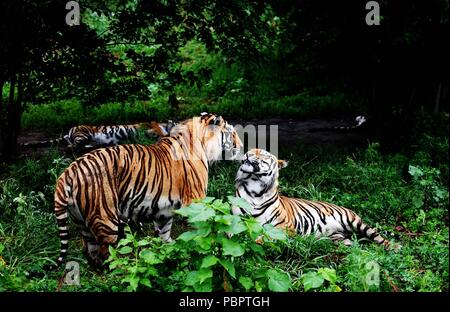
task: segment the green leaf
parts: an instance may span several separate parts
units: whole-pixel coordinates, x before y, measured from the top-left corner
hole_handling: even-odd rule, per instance
[[[254,251],[254,252],[259,254],[263,256],[265,253],[264,248],[260,245],[256,243],[253,242],[247,245]]]
[[[162,263],[163,261],[159,259],[158,255],[154,252],[150,250],[147,249],[140,252],[140,258],[142,258],[145,262],[145,263],[150,265]]]
[[[133,250],[132,248],[128,246],[123,246],[125,247],[121,247],[118,251],[118,253],[122,254],[123,255],[131,253]]]
[[[251,214],[253,210],[253,207],[244,199],[239,197],[229,196],[228,197],[228,201],[234,206],[240,207],[247,211],[248,214]]]
[[[254,284],[251,278],[250,277],[242,276],[240,277],[239,278],[239,283],[244,287],[246,291],[250,290],[253,286]]]
[[[262,287],[260,282],[259,281],[255,281],[255,288],[257,292],[261,292],[263,291],[263,287]]]
[[[146,246],[150,244],[150,243],[149,241],[144,239],[145,240],[141,240],[138,242],[138,246]]]
[[[267,224],[263,226],[263,227],[267,236],[272,239],[275,240],[286,240],[287,238],[287,236],[284,230],[277,228],[276,228],[271,224]]]
[[[307,291],[314,288],[319,288],[324,282],[324,278],[316,272],[308,272],[302,276],[302,282],[304,286],[305,291]]]
[[[187,242],[185,241],[189,241],[193,239],[198,235],[197,231],[188,231],[183,233],[177,237],[177,240],[181,240]]]
[[[160,273],[155,267],[151,266],[150,265],[147,269],[146,267],[146,275],[151,276],[159,276],[160,274]]]
[[[234,278],[236,278],[235,269],[234,264],[231,262],[225,259],[218,259],[219,263],[225,268],[230,275],[231,276]]]
[[[263,268],[259,268],[259,269],[254,270],[252,276],[254,279],[258,279],[265,278],[267,275],[267,269]]]
[[[206,197],[201,200],[202,203],[206,203],[208,204],[212,203],[215,199],[214,197]]]
[[[214,216],[215,216],[215,210],[202,203],[193,203],[188,206],[180,208],[181,209],[176,210],[176,214],[177,213],[188,218],[190,222],[196,222],[205,221]]]
[[[191,271],[186,275],[185,282],[184,280],[185,285],[189,286],[193,286],[195,284],[199,281],[198,272],[199,271]]]
[[[153,287],[152,286],[152,285],[149,279],[142,278],[141,280],[140,278],[140,283],[145,286],[149,288]]]
[[[125,270],[120,268],[118,268],[114,270],[110,273],[113,275],[121,275],[125,273]]]
[[[126,282],[130,285],[126,288],[131,291],[136,291],[139,282],[139,278],[135,276],[130,276],[123,279],[123,282]]]
[[[204,209],[198,210],[200,211],[195,211],[195,214],[191,214],[193,215],[189,218],[191,223],[192,222],[206,221],[211,218],[215,216],[215,211],[212,209],[208,207],[204,206]]]
[[[238,257],[243,255],[245,251],[244,247],[238,243],[230,239],[223,239],[222,242],[223,251],[223,255],[229,255],[234,257]]]
[[[127,245],[132,242],[132,239],[126,238],[122,239],[121,239],[118,244],[119,248],[121,246],[123,246]]]
[[[271,291],[282,292],[286,292],[290,289],[291,285],[291,281],[289,276],[287,273],[278,271],[273,269],[269,269],[267,272],[268,282],[268,286]]]
[[[424,197],[419,195],[421,194],[417,194],[417,195],[412,197],[412,202],[414,207],[416,208],[420,208],[422,207],[424,203],[423,198]]]
[[[213,255],[208,255],[207,257],[203,258],[201,266],[201,268],[206,268],[210,267],[214,265],[218,262],[218,258]]]
[[[198,283],[193,285],[195,291],[198,292],[210,292],[213,290],[212,285],[212,280],[211,278],[207,278],[203,283],[199,284]]]
[[[185,285],[190,286],[194,286],[195,284],[204,282],[207,279],[212,277],[213,273],[211,269],[204,268],[197,271],[192,271],[188,273],[185,279]]]
[[[211,227],[211,223],[206,223],[199,227],[198,226],[197,232],[198,236],[206,237],[207,236],[211,233],[212,229]]]
[[[232,221],[232,217],[237,217],[233,215],[219,215],[214,218],[214,220],[215,222],[227,225],[231,225]]]
[[[343,290],[337,285],[333,285],[335,284],[331,285],[324,291],[329,292],[340,292]]]
[[[181,291],[182,292],[193,292],[193,288],[188,286],[188,287],[183,288]]]
[[[211,237],[196,237],[194,241],[197,243],[198,247],[202,248],[204,250],[210,250],[213,242],[213,238]]]
[[[253,218],[250,218],[245,221],[246,226],[252,235],[253,233],[252,237],[253,239],[253,236],[256,237],[263,231],[263,228],[260,222]]]
[[[226,215],[230,215],[231,213],[231,205],[230,207],[229,203],[224,203],[221,201],[214,201],[214,202],[212,205],[212,206],[215,210],[219,211],[223,214]]]
[[[233,221],[231,225],[226,230],[227,233],[234,235],[244,232],[246,229],[246,227],[242,221],[238,218],[237,219],[233,219]]]
[[[200,283],[203,283],[206,279],[211,278],[212,278],[213,274],[213,271],[211,269],[207,268],[203,268],[198,271],[198,278]]]
[[[174,211],[176,213],[185,217],[188,217],[190,212],[189,206],[186,206]]]
[[[422,169],[418,167],[411,165],[409,165],[409,169],[408,171],[410,175],[416,178],[423,176],[424,173]]]
[[[220,228],[220,230],[221,230],[228,233],[233,235],[238,234],[245,231],[247,229],[243,222],[241,220],[239,216],[228,214],[230,215],[220,215],[215,217],[215,222],[225,225]]]
[[[326,280],[333,284],[335,284],[337,280],[336,270],[329,268],[320,268],[318,271],[319,274]]]

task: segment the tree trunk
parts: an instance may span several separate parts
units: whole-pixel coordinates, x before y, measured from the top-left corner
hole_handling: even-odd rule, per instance
[[[15,94],[17,84],[19,90],[23,85],[20,74],[15,74],[11,76],[10,85],[10,91],[9,95],[8,104],[4,109],[3,114],[5,115],[4,122],[2,125],[2,138],[0,144],[0,153],[2,158],[9,159],[13,158],[17,153],[17,140],[20,128],[21,104],[19,101],[22,95],[22,91],[18,90],[17,100]]]

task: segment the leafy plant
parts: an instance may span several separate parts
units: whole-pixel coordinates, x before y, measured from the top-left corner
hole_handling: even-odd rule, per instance
[[[244,200],[230,196],[227,202],[209,197],[177,210],[176,213],[186,218],[193,229],[181,234],[173,244],[163,244],[158,238],[137,240],[133,233],[128,229],[125,239],[121,240],[117,248],[110,248],[110,257],[108,261],[113,274],[122,276],[127,290],[136,290],[142,288],[191,291],[236,290],[255,290],[288,291],[291,287],[289,274],[278,269],[272,269],[270,263],[265,258],[265,248],[278,248],[277,241],[286,239],[285,233],[270,226],[262,227],[254,218],[231,215],[231,204],[249,209],[249,205]],[[262,245],[256,242],[264,241]]]
[[[426,210],[431,206],[439,203],[448,199],[448,191],[440,184],[438,179],[440,174],[439,170],[435,168],[422,167],[410,165],[408,170],[409,174],[413,177],[413,182],[415,191],[414,193],[415,195],[412,200],[414,207],[419,208],[423,208]]]
[[[316,271],[310,271],[302,275],[301,280],[305,291],[313,290],[323,288],[323,291],[330,291],[337,292],[342,291],[340,287],[336,285],[337,279],[336,270],[329,268],[320,268]]]

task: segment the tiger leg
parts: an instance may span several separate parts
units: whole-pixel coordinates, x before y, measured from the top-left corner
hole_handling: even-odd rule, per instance
[[[112,233],[106,236],[102,236],[100,240],[99,241],[99,246],[98,253],[100,260],[101,258],[102,263],[104,263],[104,261],[108,259],[109,255],[109,246],[115,246],[118,240],[118,228],[113,235],[113,233]]]
[[[165,213],[160,213],[155,216],[154,221],[154,225],[155,233],[158,234],[162,241],[167,243],[172,241],[172,240],[170,236],[173,219],[172,215],[164,214]]]
[[[341,242],[345,245],[348,246],[352,246],[353,244],[353,242],[347,237],[342,233],[334,233],[330,235],[330,239],[334,242],[337,243]]]
[[[96,266],[101,268],[105,268],[104,262],[109,256],[109,246],[113,246],[117,243],[119,235],[119,221],[104,220],[98,216],[93,223],[92,231],[94,235],[97,246],[97,256],[95,262]]]
[[[101,267],[102,263],[101,259],[99,257],[99,245],[95,238],[91,233],[87,231],[83,231],[82,233],[83,239],[83,253],[86,257],[88,261],[89,264],[94,267]]]

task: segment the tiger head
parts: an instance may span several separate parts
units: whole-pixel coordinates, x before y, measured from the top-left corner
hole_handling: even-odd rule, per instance
[[[276,191],[279,169],[284,168],[288,165],[288,161],[276,159],[277,157],[265,150],[256,148],[248,151],[241,159],[241,165],[237,173],[236,181],[238,185],[243,184],[247,185],[249,189],[253,189],[257,193],[266,192],[272,189]]]
[[[187,131],[189,132],[189,138],[193,139],[194,147],[196,142],[200,144],[201,148],[205,151],[208,161],[213,161],[218,160],[222,157],[222,152],[226,152],[231,153],[230,157],[226,159],[236,159],[243,145],[234,127],[221,117],[210,113],[202,113],[200,117],[195,117],[182,122],[178,124],[171,130],[170,135],[178,137]]]

